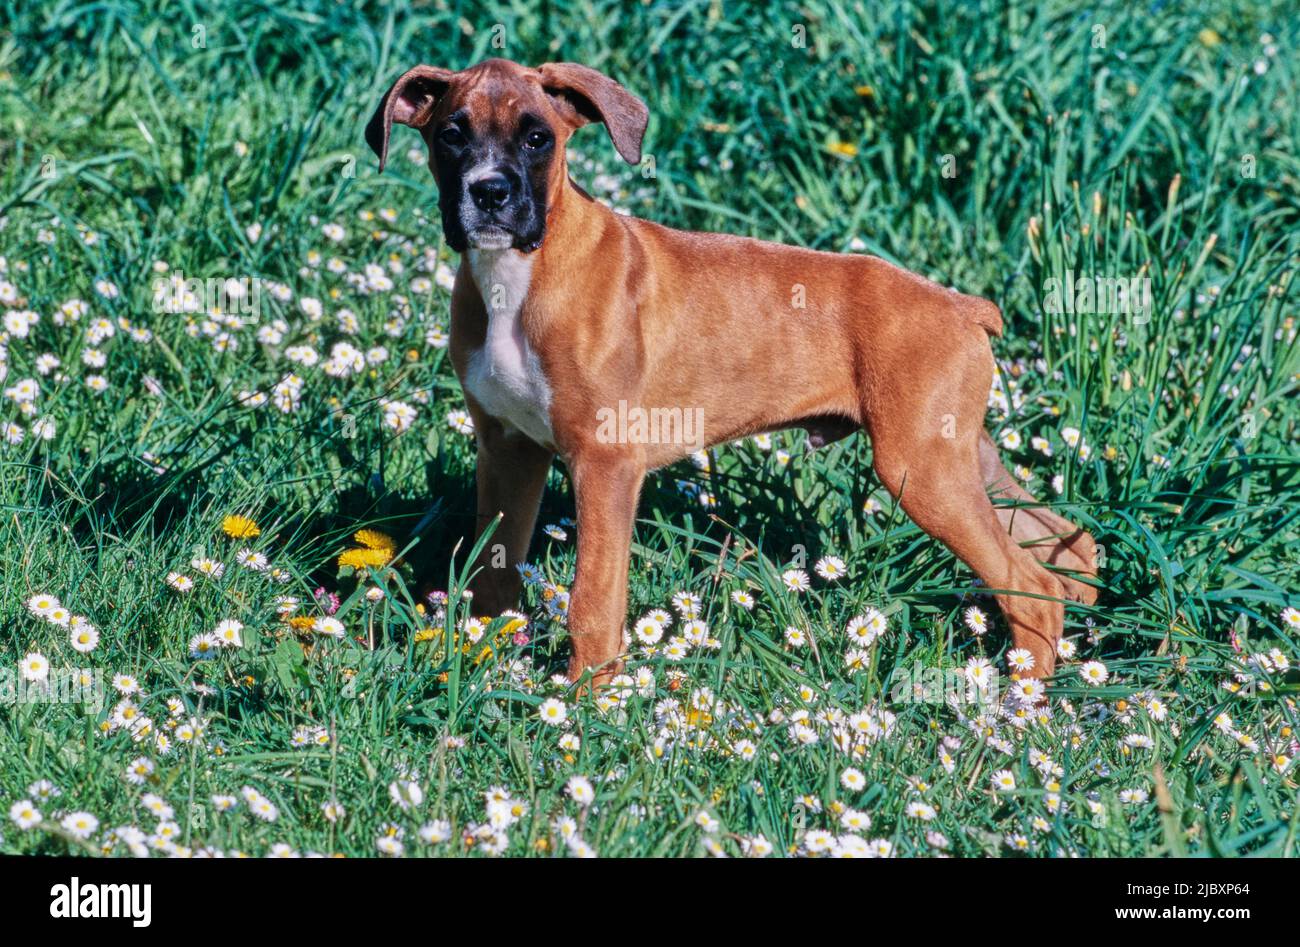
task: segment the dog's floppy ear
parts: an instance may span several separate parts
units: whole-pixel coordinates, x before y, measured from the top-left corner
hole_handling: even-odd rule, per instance
[[[379,157],[379,168],[382,173],[386,163],[391,130],[394,122],[419,128],[428,122],[438,99],[445,91],[455,73],[448,69],[420,64],[404,73],[390,88],[381,100],[365,131],[366,142]]]
[[[623,159],[632,164],[640,163],[642,140],[648,123],[648,109],[642,101],[618,83],[596,70],[574,63],[548,63],[539,67],[543,88],[552,96],[568,103],[573,108],[578,126],[591,122],[603,122],[616,149]]]

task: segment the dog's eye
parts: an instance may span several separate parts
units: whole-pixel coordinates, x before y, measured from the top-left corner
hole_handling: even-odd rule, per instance
[[[538,129],[534,129],[528,133],[524,140],[524,146],[535,151],[546,146],[551,140],[549,134],[542,130]]]
[[[461,147],[466,141],[464,134],[455,125],[445,127],[439,135],[440,142],[449,147]]]

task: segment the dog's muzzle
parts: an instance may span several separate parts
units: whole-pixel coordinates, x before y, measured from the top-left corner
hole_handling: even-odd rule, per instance
[[[503,249],[512,247],[527,251],[538,248],[541,241],[541,227],[526,184],[519,175],[507,169],[498,168],[467,176],[459,208],[460,222],[469,246],[476,249]]]

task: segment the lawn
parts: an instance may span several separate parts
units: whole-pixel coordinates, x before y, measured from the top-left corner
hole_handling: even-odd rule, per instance
[[[986,2],[618,2],[404,3],[9,0],[0,13],[0,853],[22,854],[667,855],[1069,856],[1295,854],[1300,671],[1300,356],[1300,127],[1296,16],[1271,3]],[[551,471],[518,615],[479,615],[464,595],[472,549],[474,439],[447,349],[449,286],[459,260],[444,244],[422,141],[399,127],[382,177],[361,132],[387,85],[417,62],[459,68],[489,57],[582,61],[618,79],[649,104],[648,162],[624,165],[599,126],[578,132],[568,158],[574,179],[613,207],[666,224],[880,257],[1001,305],[1006,319],[987,423],[1017,478],[1095,535],[1103,550],[1098,604],[1068,608],[1062,657],[1045,705],[1016,703],[1003,618],[966,568],[910,522],[874,476],[863,435],[810,452],[800,431],[724,444],[650,476],[633,545],[627,672],[611,688],[580,695],[562,679],[569,651],[564,618],[574,567],[573,495],[561,463]],[[1079,281],[1126,281],[1143,306],[1080,302]],[[418,578],[432,570],[445,595],[417,602]]]

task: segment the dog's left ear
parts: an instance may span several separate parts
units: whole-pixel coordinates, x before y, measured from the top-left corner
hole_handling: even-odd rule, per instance
[[[617,151],[624,160],[637,165],[641,159],[641,146],[648,121],[648,110],[644,102],[614,80],[591,68],[573,63],[548,63],[539,67],[543,87],[549,94],[571,106],[577,127],[590,122],[604,123]]]
[[[438,99],[442,96],[455,73],[445,68],[423,65],[419,65],[404,73],[390,88],[380,102],[365,130],[366,141],[379,158],[379,169],[381,174],[385,167],[391,130],[394,122],[419,128],[428,122]]]

